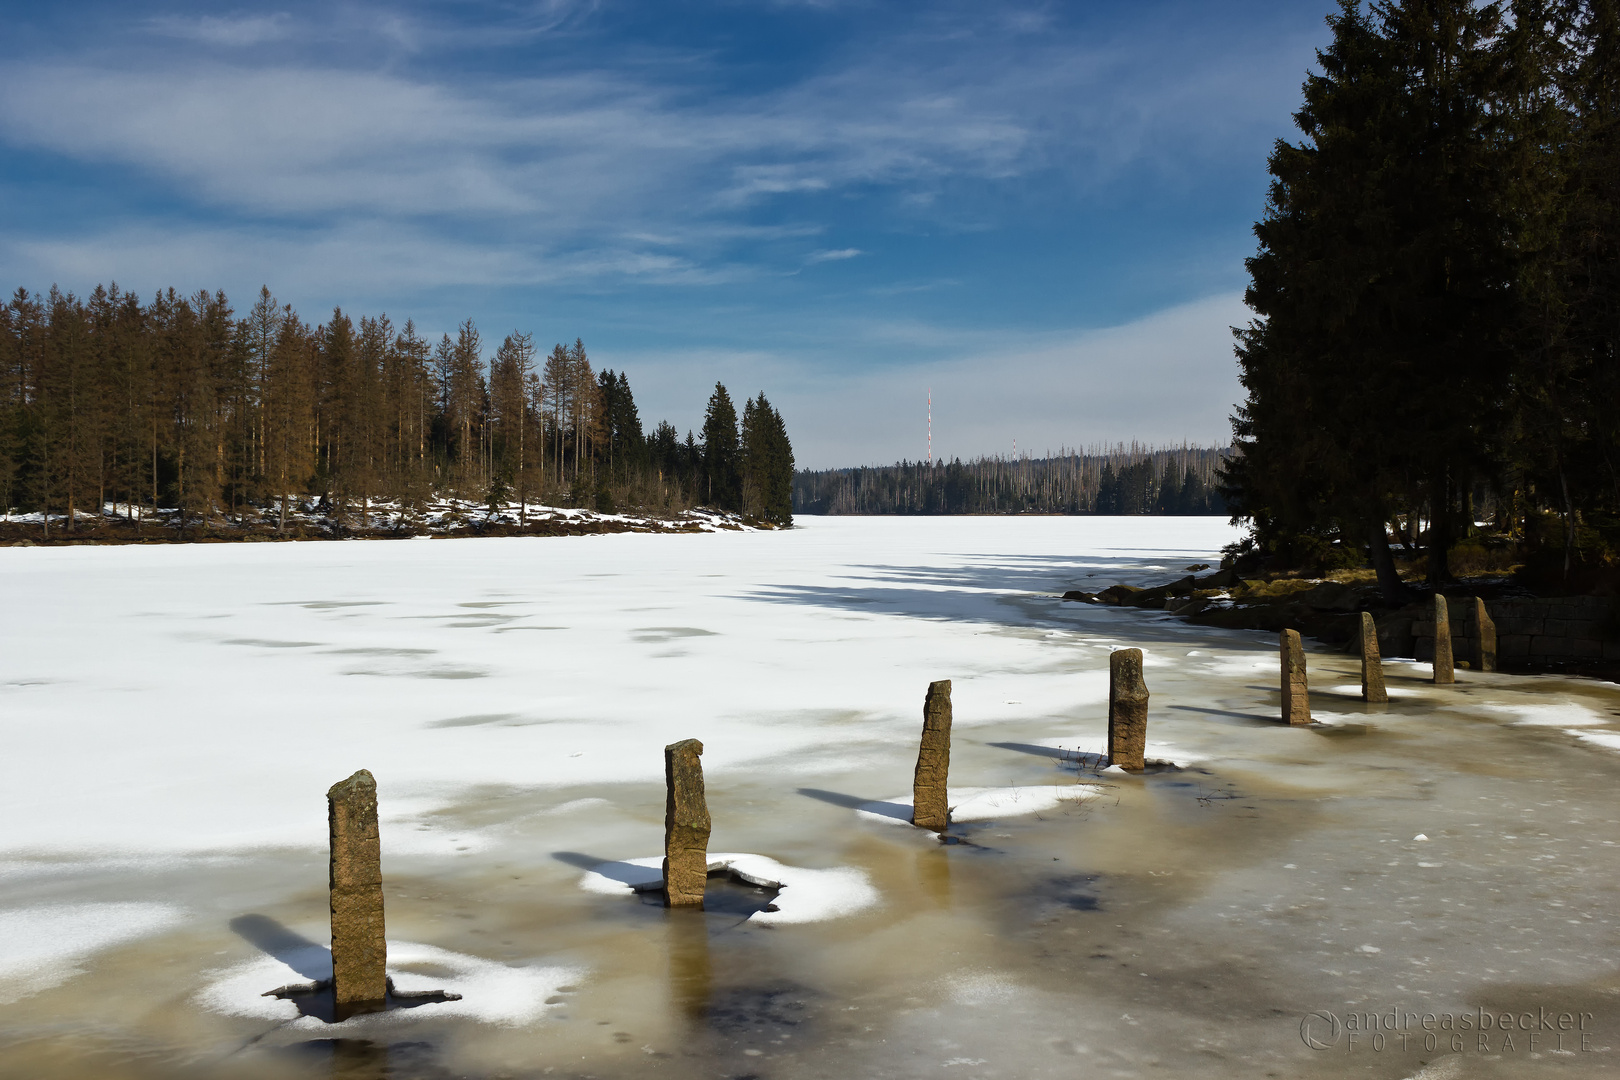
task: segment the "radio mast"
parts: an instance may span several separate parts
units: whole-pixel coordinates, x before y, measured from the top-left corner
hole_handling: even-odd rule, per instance
[[[927,426],[927,441],[928,463],[931,468],[932,462],[931,437],[931,386],[928,391]]]

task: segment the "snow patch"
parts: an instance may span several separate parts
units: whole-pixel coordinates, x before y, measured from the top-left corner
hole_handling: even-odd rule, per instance
[[[584,969],[562,966],[516,967],[428,945],[404,941],[388,941],[388,972],[397,990],[411,992],[439,990],[462,995],[461,999],[353,1017],[339,1024],[329,1024],[315,1017],[302,1016],[293,1000],[262,996],[269,990],[331,978],[331,953],[326,947],[312,946],[288,950],[277,956],[266,956],[205,975],[213,979],[195,998],[205,1008],[228,1015],[290,1024],[294,1028],[314,1031],[399,1024],[414,1018],[454,1017],[503,1026],[519,1026],[540,1019],[549,1007],[545,1001],[584,977]]]
[[[1468,707],[1450,707],[1455,711],[1474,711],[1511,718],[1515,726],[1575,727],[1600,725],[1608,723],[1608,718],[1587,707],[1571,702],[1557,702],[1544,704],[1522,705],[1484,705]]]
[[[114,946],[162,932],[182,922],[187,912],[170,904],[143,902],[115,902],[32,907],[0,912],[0,1004],[12,1002],[57,985],[85,971],[84,965],[91,955]]]
[[[1609,731],[1598,732],[1579,729],[1569,729],[1565,732],[1588,742],[1611,749],[1620,750],[1620,733]]]
[[[1068,751],[1072,753],[1083,768],[1095,767],[1106,759],[1106,739],[1099,737],[1057,737],[1039,740],[1035,745]],[[1179,768],[1186,768],[1198,762],[1208,760],[1206,756],[1179,749],[1175,744],[1149,739],[1145,744],[1145,764],[1152,766],[1171,766]]]
[[[793,867],[761,855],[743,853],[709,854],[708,872],[724,870],[751,884],[780,890],[770,909],[753,913],[747,921],[758,925],[777,926],[824,921],[852,914],[876,905],[880,895],[861,870],[847,867],[820,869]],[[662,887],[662,856],[650,856],[600,864],[584,874],[578,884],[588,892],[611,895],[652,890]]]
[[[1067,785],[1011,787],[953,788],[947,790],[951,821],[959,823],[1033,814],[1050,811],[1065,803],[1084,801],[1102,793],[1096,785],[1072,784]],[[909,825],[913,814],[913,802],[909,795],[866,803],[856,809],[864,819]]]
[[[1312,710],[1311,717],[1313,724],[1331,727],[1366,724],[1366,717],[1357,715],[1351,715]]]
[[[1326,687],[1324,692],[1340,695],[1353,696],[1359,698],[1362,692],[1362,687],[1358,684],[1342,684]],[[1386,688],[1386,692],[1390,698],[1401,697],[1413,697],[1418,696],[1418,692],[1410,689],[1402,688]]]

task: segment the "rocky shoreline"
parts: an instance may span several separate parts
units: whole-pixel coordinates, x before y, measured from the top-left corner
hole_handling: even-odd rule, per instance
[[[64,519],[52,519],[48,533],[38,515],[0,521],[0,546],[55,546],[356,540],[505,536],[543,537],[601,535],[631,532],[677,534],[775,529],[773,524],[726,513],[696,510],[666,516],[603,513],[584,509],[532,507],[525,513],[516,508],[492,513],[481,507],[437,503],[420,512],[383,508],[345,513],[308,507],[289,514],[284,529],[274,514],[219,516],[206,520],[193,517],[182,524],[172,511],[132,518],[112,513],[78,515],[70,531]]]
[[[1097,592],[1074,590],[1064,593],[1062,600],[1101,605],[1162,610],[1200,625],[1273,632],[1294,629],[1333,649],[1358,653],[1361,613],[1372,614],[1382,655],[1427,660],[1434,656],[1433,589],[1410,586],[1408,602],[1398,606],[1386,604],[1375,584],[1321,579],[1244,579],[1229,566],[1201,577],[1191,574],[1160,586],[1144,587],[1116,584]],[[1452,619],[1451,635],[1457,655],[1467,655],[1465,644],[1474,631],[1471,599],[1480,597],[1499,633],[1498,668],[1507,672],[1587,675],[1609,679],[1620,679],[1620,601],[1610,596],[1540,596],[1502,577],[1463,582],[1440,589],[1458,615]]]

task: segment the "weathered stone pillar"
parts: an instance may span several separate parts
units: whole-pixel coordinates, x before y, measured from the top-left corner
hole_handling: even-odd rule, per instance
[[[1433,598],[1434,648],[1433,665],[1433,683],[1438,684],[1451,684],[1455,682],[1454,663],[1448,608],[1445,597],[1437,592]]]
[[[329,876],[334,997],[338,1019],[364,1012],[380,1011],[385,1005],[387,992],[386,949],[376,786],[373,775],[362,769],[329,789],[330,872]]]
[[[1110,657],[1110,679],[1108,749],[1109,763],[1133,772],[1145,769],[1145,743],[1149,694],[1143,676],[1143,655],[1140,649],[1113,650]]]
[[[696,906],[702,909],[707,879],[707,846],[711,830],[711,819],[707,809],[701,761],[703,746],[699,740],[688,739],[665,747],[666,781],[666,852],[663,864],[665,906]]]
[[[1478,597],[1474,597],[1472,601],[1474,606],[1474,623],[1475,631],[1472,637],[1473,653],[1471,657],[1472,670],[1486,672],[1495,672],[1497,665],[1497,635],[1495,625],[1489,614],[1484,601]]]
[[[1280,633],[1282,719],[1291,725],[1311,724],[1306,665],[1301,636],[1297,630],[1285,629]]]
[[[944,832],[949,824],[948,781],[952,717],[951,680],[941,680],[930,683],[925,699],[923,725],[918,757],[914,775],[913,815],[912,822],[915,826],[938,832]]]
[[[1361,682],[1363,701],[1370,703],[1388,703],[1388,696],[1383,675],[1376,625],[1371,613],[1362,611],[1360,621]]]

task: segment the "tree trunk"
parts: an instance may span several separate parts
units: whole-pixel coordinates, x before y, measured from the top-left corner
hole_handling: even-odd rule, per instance
[[[1564,507],[1565,534],[1563,576],[1566,582],[1570,571],[1575,538],[1575,520],[1564,469],[1559,468],[1559,478]]]
[[[1431,508],[1428,549],[1428,583],[1436,588],[1450,580],[1448,554],[1453,532],[1454,515],[1452,505],[1452,490],[1448,471],[1437,480],[1431,500]]]
[[[1369,538],[1370,557],[1375,569],[1380,590],[1385,603],[1393,607],[1401,605],[1406,600],[1407,590],[1396,569],[1389,543],[1387,528],[1382,520],[1372,527]]]

